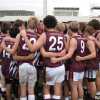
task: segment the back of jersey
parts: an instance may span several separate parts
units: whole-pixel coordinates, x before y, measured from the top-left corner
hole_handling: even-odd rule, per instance
[[[64,34],[63,33],[55,32],[47,32],[46,35],[46,42],[45,46],[44,46],[46,51],[49,52],[61,52],[65,47],[64,41],[65,37],[64,39]],[[45,61],[46,66],[51,67],[57,67],[61,65],[63,63],[61,62],[55,63],[51,63],[50,58],[47,59],[47,57]]]
[[[5,77],[9,77],[9,70],[10,64],[13,59],[11,54],[5,50],[3,50],[1,54],[2,58],[2,72]],[[14,45],[16,43],[9,40],[5,40],[5,46],[8,48],[12,48]]]
[[[20,40],[17,52],[18,57],[19,56],[27,56],[32,53],[30,51],[28,48],[27,43],[26,45],[25,41],[23,37],[20,37]],[[27,32],[27,35],[28,39],[32,42],[30,43],[35,43],[37,39],[37,35],[35,33],[31,32]],[[29,60],[28,62],[30,62]]]
[[[74,53],[73,57],[71,59],[70,66],[70,70],[75,72],[79,72],[84,71],[85,67],[85,63],[82,61],[76,61],[75,59],[77,55],[78,57],[78,55],[82,57],[82,56],[86,56],[86,40],[81,36],[75,36],[77,37],[72,37],[75,38],[77,41],[77,47],[75,52]]]
[[[2,58],[6,63],[11,61],[12,59],[12,55],[8,52],[5,50],[3,50],[2,53]],[[5,40],[5,45],[6,47],[11,49],[14,45],[16,43],[9,40]]]

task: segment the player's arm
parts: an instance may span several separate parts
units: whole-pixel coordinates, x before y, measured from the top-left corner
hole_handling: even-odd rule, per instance
[[[0,54],[3,50],[3,43],[1,43],[0,46]]]
[[[19,56],[16,54],[13,55],[13,59],[19,61],[24,61],[33,60],[34,56],[33,52],[32,54],[30,54],[27,56]]]
[[[94,36],[90,37],[90,40],[93,40],[96,44],[97,47],[100,48],[100,33],[99,33],[97,38],[93,37]]]
[[[72,38],[70,41],[68,53],[62,57],[56,58],[52,58],[51,60],[53,63],[65,60],[70,59],[74,53],[77,47],[77,42],[75,38]]]
[[[22,29],[21,34],[25,40],[26,43],[28,47],[31,52],[34,52],[43,46],[46,40],[46,36],[45,33],[42,33],[36,43],[32,44],[26,35],[26,31],[24,29],[23,31]]]
[[[96,38],[95,42],[98,48],[100,48],[100,40],[97,40]]]
[[[64,55],[65,55],[66,51],[65,49],[58,53],[52,52],[47,52],[44,48],[43,46],[40,50],[41,53],[43,57],[50,57],[48,58],[55,57],[60,57]]]
[[[88,48],[90,52],[91,53],[83,57],[77,56],[76,59],[78,61],[89,60],[95,58],[96,58],[96,50],[94,41],[90,40],[88,40],[87,43]]]
[[[66,51],[68,51],[70,43],[70,36],[68,35],[66,35],[66,39],[64,40]]]

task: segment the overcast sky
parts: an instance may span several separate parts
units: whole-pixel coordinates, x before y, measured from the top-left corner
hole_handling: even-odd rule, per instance
[[[35,8],[37,8],[38,10],[39,5],[40,7],[43,2],[43,0],[0,0],[0,9],[13,9],[11,8],[16,9],[18,9],[20,5],[21,7],[22,5],[21,9],[27,9],[31,10]],[[92,3],[93,2],[94,3],[95,1],[96,4],[100,4],[100,0],[47,0],[48,2],[51,1],[55,1],[53,2],[59,1],[61,4],[61,2],[65,2],[68,1],[66,2],[70,1],[68,2],[72,3],[72,6],[74,3],[78,3],[79,5],[83,5],[82,1],[83,2],[88,2],[88,1]],[[74,1],[76,2],[73,2]],[[34,5],[34,3],[35,3],[35,4]],[[50,6],[50,5],[49,4],[49,6]],[[84,6],[85,6],[85,5],[84,4]]]
[[[0,0],[0,10],[3,9],[20,9],[18,8],[22,9],[33,10],[31,9],[37,8],[38,10],[38,7],[42,4],[42,0]],[[35,4],[34,5],[34,3],[35,3]]]
[[[36,15],[43,15],[43,0],[0,0],[0,10],[28,10],[35,11],[33,10],[37,11],[38,14]],[[83,10],[84,11],[88,11],[86,10],[89,9],[90,4],[94,6],[100,5],[100,0],[47,0],[48,4],[47,7],[49,7],[49,8],[53,6],[53,5],[57,3],[58,6],[59,4],[59,7],[63,7],[63,6],[62,2],[68,6],[70,4],[73,8],[76,3],[78,7],[81,7],[81,9],[80,9],[83,14]],[[49,9],[48,11],[50,11]],[[85,13],[87,12],[84,12]]]

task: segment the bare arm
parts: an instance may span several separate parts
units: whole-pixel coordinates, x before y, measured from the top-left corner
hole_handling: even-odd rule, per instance
[[[33,60],[34,54],[30,54],[27,56],[18,56],[16,53],[14,56],[13,54],[13,59],[19,61],[24,61]]]
[[[60,57],[64,55],[65,55],[66,51],[65,49],[62,51],[58,53],[51,52],[47,52],[44,48],[43,46],[40,50],[41,53],[43,57],[50,57],[48,58],[53,57]]]
[[[0,47],[0,54],[3,50],[3,44],[1,42]]]
[[[99,40],[95,40],[95,42],[98,48],[100,48],[100,41]]]
[[[97,37],[98,38],[92,37],[94,36],[90,37],[90,40],[93,40],[96,44],[97,47],[100,48],[100,32]]]
[[[66,36],[67,40],[66,38],[64,42],[65,42],[65,44],[66,51],[68,51],[70,42],[70,38],[67,34]]]
[[[64,60],[70,59],[74,53],[77,47],[77,42],[73,37],[70,41],[68,53],[64,56],[62,57],[50,59],[53,61],[51,62],[58,62]]]

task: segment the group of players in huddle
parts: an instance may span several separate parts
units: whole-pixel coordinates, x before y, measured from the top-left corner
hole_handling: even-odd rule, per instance
[[[0,86],[2,92],[7,92],[5,93],[6,97],[6,100],[12,100],[11,97],[11,84],[12,80],[18,81],[19,85],[18,90],[15,91],[19,93],[19,96],[20,100],[35,100],[35,95],[36,95],[34,91],[36,80],[37,82],[37,76],[38,70],[36,70],[37,63],[39,59],[40,54],[42,58],[41,63],[42,61],[41,66],[44,67],[45,65],[45,80],[43,83],[43,100],[61,100],[64,89],[65,99],[66,100],[83,100],[84,94],[83,87],[87,88],[88,93],[89,97],[87,100],[95,100],[95,96],[96,97],[100,96],[100,49],[100,23],[99,21],[94,19],[87,23],[78,23],[77,21],[73,21],[68,23],[63,23],[57,22],[57,20],[54,16],[48,15],[40,22],[36,17],[32,17],[28,20],[27,25],[27,27],[25,27],[25,23],[21,20],[16,20],[12,25],[8,23],[3,23],[1,27],[0,40],[0,60],[1,70],[0,74],[1,78],[1,82]],[[51,96],[50,89],[52,85],[54,89],[54,92]],[[64,81],[64,88],[63,90],[62,88],[62,84]]]

